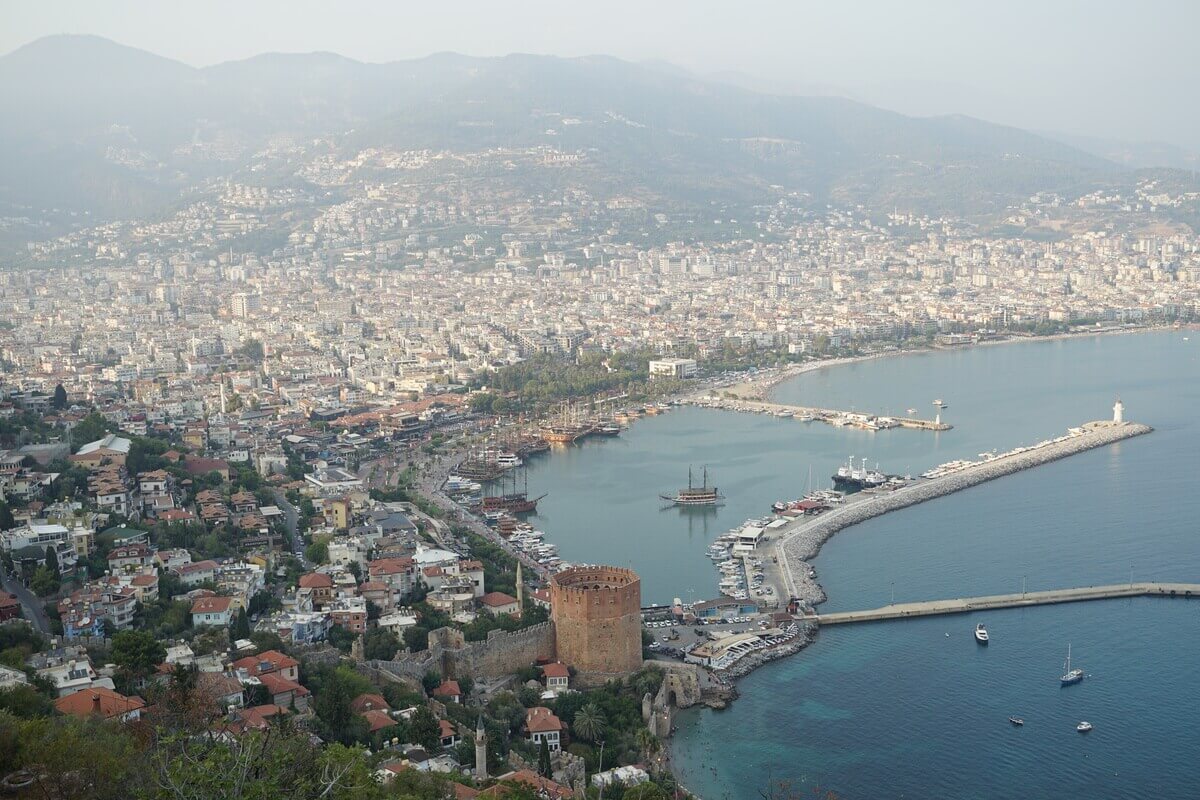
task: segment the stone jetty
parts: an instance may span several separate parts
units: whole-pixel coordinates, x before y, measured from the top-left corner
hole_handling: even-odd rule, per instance
[[[825,512],[814,519],[800,520],[784,529],[774,541],[781,574],[782,589],[805,606],[812,607],[827,599],[807,562],[817,555],[822,545],[837,532],[878,516],[969,488],[982,483],[1099,447],[1151,432],[1151,426],[1128,422],[1101,421],[1087,423],[1061,439],[984,461],[940,477],[920,480],[896,490],[867,497],[853,495],[844,506]]]

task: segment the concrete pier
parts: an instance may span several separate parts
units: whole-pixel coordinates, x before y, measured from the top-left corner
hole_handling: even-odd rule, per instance
[[[862,493],[848,497],[845,504],[812,518],[803,518],[771,535],[779,575],[772,575],[777,586],[789,596],[810,607],[825,600],[824,592],[811,573],[807,561],[815,557],[824,543],[838,531],[884,514],[969,488],[975,485],[1089,450],[1148,433],[1154,429],[1146,425],[1124,422],[1100,421],[1085,424],[1061,440],[1004,455],[932,479],[921,479],[894,491],[867,495]]]
[[[896,427],[935,431],[948,431],[954,426],[935,420],[929,420],[859,411],[831,409],[785,404],[754,399],[707,397],[691,397],[681,401],[692,405],[753,413],[776,414],[783,412],[798,415],[809,414],[817,421],[875,430]]]
[[[856,611],[806,615],[805,619],[826,625],[892,620],[923,616],[957,614],[997,609],[1099,600],[1127,597],[1156,596],[1190,598],[1200,598],[1200,584],[1186,583],[1156,583],[1150,582],[1073,588],[1000,595],[893,604],[880,608]]]

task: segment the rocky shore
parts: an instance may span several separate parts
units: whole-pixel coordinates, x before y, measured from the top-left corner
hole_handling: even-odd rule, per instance
[[[771,661],[791,655],[805,648],[815,639],[817,628],[815,624],[807,622],[797,621],[799,631],[795,637],[785,644],[772,648],[753,652],[737,661],[725,670],[720,673],[729,679],[735,679],[748,674],[759,667]]]

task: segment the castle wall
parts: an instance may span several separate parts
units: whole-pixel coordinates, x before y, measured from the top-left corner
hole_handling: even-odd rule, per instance
[[[515,632],[491,631],[486,642],[464,642],[461,631],[451,628],[444,628],[429,632],[429,650],[404,654],[392,661],[373,661],[370,666],[388,671],[394,674],[419,680],[426,672],[433,671],[448,679],[466,676],[492,678],[511,674],[540,660],[553,660],[555,653],[555,637],[553,623],[545,622]]]

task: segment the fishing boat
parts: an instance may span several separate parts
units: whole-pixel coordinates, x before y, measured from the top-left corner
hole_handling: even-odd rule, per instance
[[[978,623],[974,631],[974,635],[977,642],[982,645],[987,645],[989,641],[989,635],[983,623]]]
[[[1084,674],[1082,670],[1077,668],[1071,669],[1071,649],[1069,644],[1064,668],[1064,672],[1060,679],[1062,687],[1083,681]]]
[[[701,485],[697,486],[693,484],[693,477],[691,468],[689,468],[688,488],[678,490],[675,496],[660,495],[661,499],[680,506],[715,505],[725,498],[719,494],[717,487],[708,485],[706,466],[703,472],[703,479]]]

